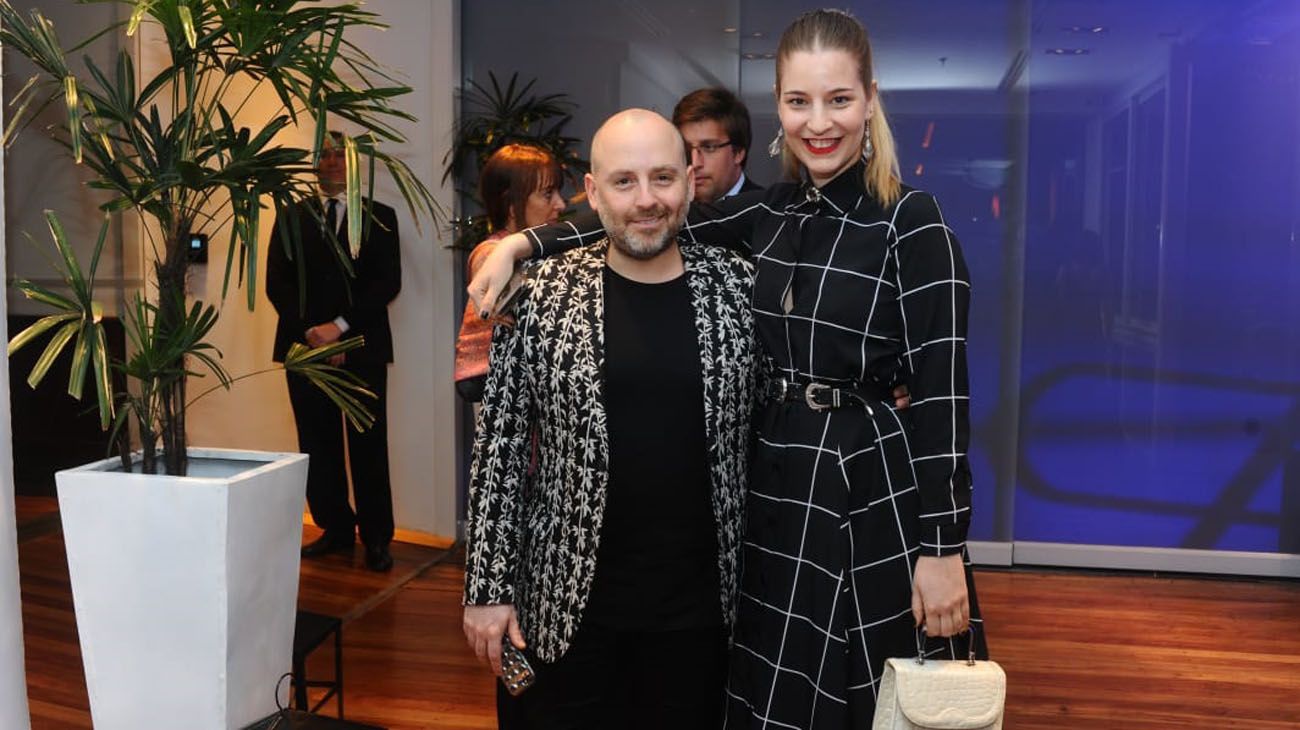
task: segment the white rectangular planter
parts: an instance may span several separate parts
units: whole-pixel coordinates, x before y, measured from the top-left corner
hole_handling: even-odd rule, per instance
[[[94,726],[99,730],[154,727],[235,730],[275,712],[277,680],[290,669],[297,596],[302,516],[308,459],[306,455],[190,448],[188,477],[122,473],[116,457],[57,473],[56,479],[77,624]]]

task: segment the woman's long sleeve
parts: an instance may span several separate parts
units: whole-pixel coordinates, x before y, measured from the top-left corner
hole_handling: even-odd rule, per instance
[[[965,545],[971,509],[971,475],[967,455],[969,439],[969,394],[966,347],[970,288],[968,271],[956,238],[946,224],[933,196],[914,190],[898,204],[891,225],[894,232],[894,251],[903,324],[903,366],[909,373],[907,382],[911,395],[911,458],[921,500],[921,547],[923,555],[942,556],[960,553]]]
[[[767,191],[758,190],[726,198],[710,204],[694,203],[689,206],[686,222],[679,236],[682,240],[709,245],[726,247],[746,255],[752,252],[751,240],[756,222],[767,209]],[[533,258],[542,258],[598,241],[605,237],[605,231],[597,213],[591,209],[577,213],[567,220],[526,229],[523,232],[533,245]]]

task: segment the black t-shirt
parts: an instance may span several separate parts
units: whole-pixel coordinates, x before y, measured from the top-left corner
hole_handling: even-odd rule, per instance
[[[627,630],[677,630],[722,624],[715,521],[712,508],[704,411],[702,374],[693,304],[686,275],[661,284],[645,284],[626,279],[606,267],[604,277],[604,380],[610,450],[610,474],[594,580],[584,619],[598,625]]]

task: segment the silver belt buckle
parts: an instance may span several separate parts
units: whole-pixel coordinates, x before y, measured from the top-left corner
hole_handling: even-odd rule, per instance
[[[786,378],[782,377],[777,381],[779,384],[779,393],[777,397],[777,402],[784,402],[786,399],[790,390],[791,383]]]
[[[816,393],[825,390],[831,390],[832,387],[821,383],[809,382],[805,389],[805,402],[810,409],[816,412],[824,411],[830,409],[832,405],[824,405],[816,402],[815,397]]]

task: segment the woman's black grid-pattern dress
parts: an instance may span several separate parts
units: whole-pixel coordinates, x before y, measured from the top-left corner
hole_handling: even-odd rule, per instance
[[[916,654],[910,606],[912,572],[917,556],[963,554],[970,507],[970,472],[966,457],[969,401],[965,353],[969,282],[960,250],[932,195],[905,188],[901,202],[885,209],[865,192],[860,164],[842,174],[813,196],[807,186],[787,184],[721,201],[717,206],[694,206],[684,238],[745,248],[756,263],[754,305],[757,334],[776,374],[794,380],[858,384],[884,392],[894,383],[906,382],[913,398],[911,409],[897,413],[883,399],[869,407],[816,412],[799,403],[770,404],[761,412],[748,500],[744,564],[728,693],[728,728],[868,728],[885,658]],[[536,241],[539,247],[569,246],[593,233],[585,222]],[[964,656],[963,642],[930,641],[927,652],[940,656]],[[971,585],[972,622],[980,622]]]

